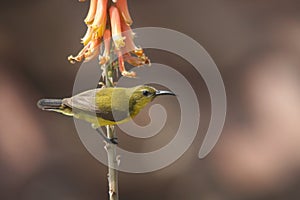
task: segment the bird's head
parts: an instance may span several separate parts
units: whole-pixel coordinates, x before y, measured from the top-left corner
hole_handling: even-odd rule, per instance
[[[174,96],[176,95],[172,92],[163,90],[158,90],[153,87],[144,85],[142,86],[138,86],[134,88],[133,87],[133,92],[131,95],[130,100],[130,104],[132,107],[133,112],[136,114],[149,103],[154,100],[157,96],[167,95],[171,95]]]

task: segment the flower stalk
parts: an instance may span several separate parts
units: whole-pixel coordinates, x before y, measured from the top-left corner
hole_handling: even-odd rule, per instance
[[[135,45],[134,40],[135,35],[130,26],[132,25],[133,21],[129,13],[127,0],[90,0],[90,6],[86,17],[84,21],[87,27],[87,31],[81,41],[83,48],[76,56],[69,56],[68,59],[72,64],[79,62],[87,62],[98,57],[100,66],[103,71],[101,79],[104,83],[99,84],[105,87],[115,87],[114,81],[114,77],[118,77],[118,73],[126,77],[132,78],[136,77],[136,73],[132,71],[130,72],[126,70],[126,65],[129,65],[133,67],[139,67],[145,65],[150,65],[150,61],[144,53],[143,49]],[[108,169],[109,199],[112,200],[119,200],[118,187],[118,172],[117,170],[120,160],[116,153],[116,144],[106,143],[105,148],[108,158]],[[107,139],[112,139],[116,138],[115,126],[106,126]],[[84,2],[86,0],[79,0],[80,2]]]

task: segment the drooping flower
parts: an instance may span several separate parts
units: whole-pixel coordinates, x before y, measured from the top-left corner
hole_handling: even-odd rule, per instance
[[[103,35],[106,28],[107,18],[107,6],[108,0],[98,0],[97,6],[97,10],[95,15],[94,20],[92,24],[92,28],[94,33],[94,37],[96,37],[101,38]]]
[[[125,37],[125,43],[126,45],[123,51],[125,61],[134,66],[141,66],[146,65],[144,64],[150,65],[150,61],[146,55],[144,53],[143,49],[136,46],[133,40],[135,36],[135,34],[129,26],[123,21],[122,21],[121,25],[123,33]]]
[[[110,59],[111,43],[111,31],[108,29],[106,29],[104,33],[103,39],[104,41],[104,52],[102,56],[100,53],[99,60],[99,64],[102,65],[106,64],[109,60]]]
[[[84,21],[87,26],[87,30],[81,42],[84,46],[82,50],[75,56],[69,56],[68,60],[72,63],[92,60],[99,55],[99,64],[103,67],[108,64],[111,58],[116,57],[120,72],[124,76],[131,77],[135,77],[135,72],[128,72],[125,67],[125,62],[133,66],[137,66],[150,65],[150,61],[144,53],[143,49],[136,46],[133,40],[135,35],[130,27],[133,23],[128,8],[127,0],[112,0],[112,3],[108,2],[110,0],[90,0],[90,7],[87,15]],[[104,50],[100,51],[101,43],[104,43]],[[85,0],[80,0],[78,1],[82,2]],[[115,56],[111,56],[111,54],[115,54]],[[108,16],[110,20],[107,20]]]
[[[119,9],[122,16],[127,25],[131,26],[133,22],[133,21],[130,15],[128,8],[127,0],[118,0],[116,3],[117,8]]]
[[[90,4],[90,8],[88,13],[87,16],[84,21],[85,21],[85,23],[89,25],[93,23],[97,9],[97,5],[98,1],[96,0],[91,0]]]
[[[128,77],[132,77],[130,78],[136,77],[136,73],[134,71],[128,72],[125,68],[124,59],[122,54],[121,51],[118,51],[118,59],[119,69],[122,75]]]
[[[110,11],[109,9],[111,25],[112,38],[114,42],[115,48],[118,50],[125,46],[125,41],[124,43],[125,37],[122,36],[121,23],[120,14],[119,16],[119,11],[115,6],[111,6]]]

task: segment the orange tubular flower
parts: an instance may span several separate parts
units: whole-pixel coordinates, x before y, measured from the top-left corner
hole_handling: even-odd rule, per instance
[[[127,52],[136,51],[134,50],[138,49],[134,43],[133,40],[135,35],[130,27],[130,26],[127,25],[124,21],[123,19],[121,22],[121,25],[122,33],[125,37],[125,47]]]
[[[97,10],[97,6],[98,0],[90,0],[90,6],[89,11],[86,18],[84,19],[86,20],[84,20],[87,25],[88,25],[92,24],[95,17],[96,12]],[[103,0],[99,0],[101,1]]]
[[[100,52],[100,46],[101,40],[100,38],[96,38],[92,41],[91,42],[90,47],[86,53],[84,55],[85,60],[84,61],[86,62],[91,60],[98,56]]]
[[[119,11],[115,6],[112,6],[109,11],[110,13],[111,26],[112,36],[116,49],[120,50],[122,46],[123,48],[125,45],[124,39],[126,39],[122,36],[121,27],[121,22],[120,18]]]
[[[138,67],[145,65],[150,65],[150,59],[149,61],[148,57],[144,56],[145,57],[140,57],[132,56],[131,54],[127,53],[128,54],[124,54],[124,60],[128,63],[133,66]]]
[[[95,15],[94,20],[92,24],[92,27],[95,35],[93,36],[96,37],[101,38],[103,35],[106,28],[107,10],[107,4],[108,0],[98,0],[97,6],[97,10]]]
[[[124,53],[124,57],[125,61],[134,66],[141,66],[146,65],[144,64],[150,65],[150,61],[146,55],[144,53],[142,48],[137,48],[133,40],[135,35],[130,27],[123,21],[122,21],[121,25],[123,33],[125,37],[125,44],[126,44]],[[130,54],[133,54],[137,56],[133,56]]]
[[[128,8],[127,0],[118,0],[116,4],[117,8],[119,9],[121,13],[123,18],[127,25],[130,25],[128,26],[132,25],[133,21],[130,15]]]
[[[124,61],[122,54],[122,52],[120,51],[116,52],[118,53],[118,59],[119,69],[122,75],[128,77],[132,78],[136,77],[136,73],[132,71],[133,72],[130,72],[126,71]]]
[[[85,22],[87,26],[87,30],[81,42],[84,46],[77,56],[69,56],[69,61],[74,64],[76,62],[89,61],[99,55],[99,63],[104,69],[111,57],[112,50],[118,58],[117,64],[119,65],[119,69],[122,75],[128,77],[134,77],[137,75],[133,72],[128,72],[125,67],[125,62],[133,66],[150,65],[150,61],[144,53],[143,49],[136,46],[134,42],[134,38],[135,34],[130,27],[133,23],[128,8],[127,0],[112,0],[113,4],[109,9],[108,4],[108,0],[90,0],[90,7],[87,15],[85,19]],[[104,51],[100,53],[100,43],[104,41]],[[110,24],[108,24],[107,18],[109,12],[110,21],[109,19]],[[86,0],[79,0],[80,2],[84,2]],[[98,54],[102,53],[102,55]]]
[[[88,61],[94,58],[98,55],[100,50],[100,46],[99,46],[101,41],[100,38],[95,38],[97,39],[92,40],[79,52],[77,56],[72,56],[72,55],[68,57],[68,59],[71,64],[75,64],[77,62],[82,62],[83,60]]]
[[[106,64],[109,61],[110,57],[110,51],[111,35],[111,31],[108,29],[106,29],[104,33],[103,39],[104,41],[104,52],[102,56],[100,54],[99,59],[99,64],[102,65]]]
[[[85,35],[81,40],[81,43],[85,46],[89,43],[92,38],[93,34],[92,28],[93,27],[89,26]]]

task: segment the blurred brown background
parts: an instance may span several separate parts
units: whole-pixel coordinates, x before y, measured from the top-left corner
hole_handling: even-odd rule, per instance
[[[228,96],[228,114],[224,131],[214,151],[205,160],[199,160],[197,156],[210,116],[210,105],[208,93],[201,77],[195,76],[192,69],[187,63],[176,56],[151,50],[148,53],[152,61],[170,65],[189,77],[199,97],[202,118],[198,135],[191,148],[174,164],[157,172],[145,174],[132,174],[120,173],[120,191],[121,199],[134,199],[244,200],[275,200],[284,199],[295,200],[300,198],[300,125],[299,64],[300,42],[300,2],[295,0],[270,0],[266,1],[244,0],[187,0],[141,1],[129,0],[130,8],[134,22],[134,27],[155,26],[173,29],[184,33],[195,39],[206,48],[217,64],[223,76]],[[87,200],[107,199],[106,167],[101,164],[90,155],[81,143],[74,127],[72,119],[58,114],[42,112],[36,108],[36,101],[43,97],[63,97],[71,95],[74,80],[79,65],[70,65],[67,61],[67,56],[75,53],[81,48],[80,37],[86,32],[83,20],[88,8],[88,3],[79,3],[75,0],[62,0],[40,1],[35,0],[19,1],[1,1],[0,12],[0,164],[0,200],[54,200]],[[123,147],[137,152],[158,148],[174,137],[171,132],[166,131],[158,136],[148,141],[136,140],[121,134],[120,141]]]

